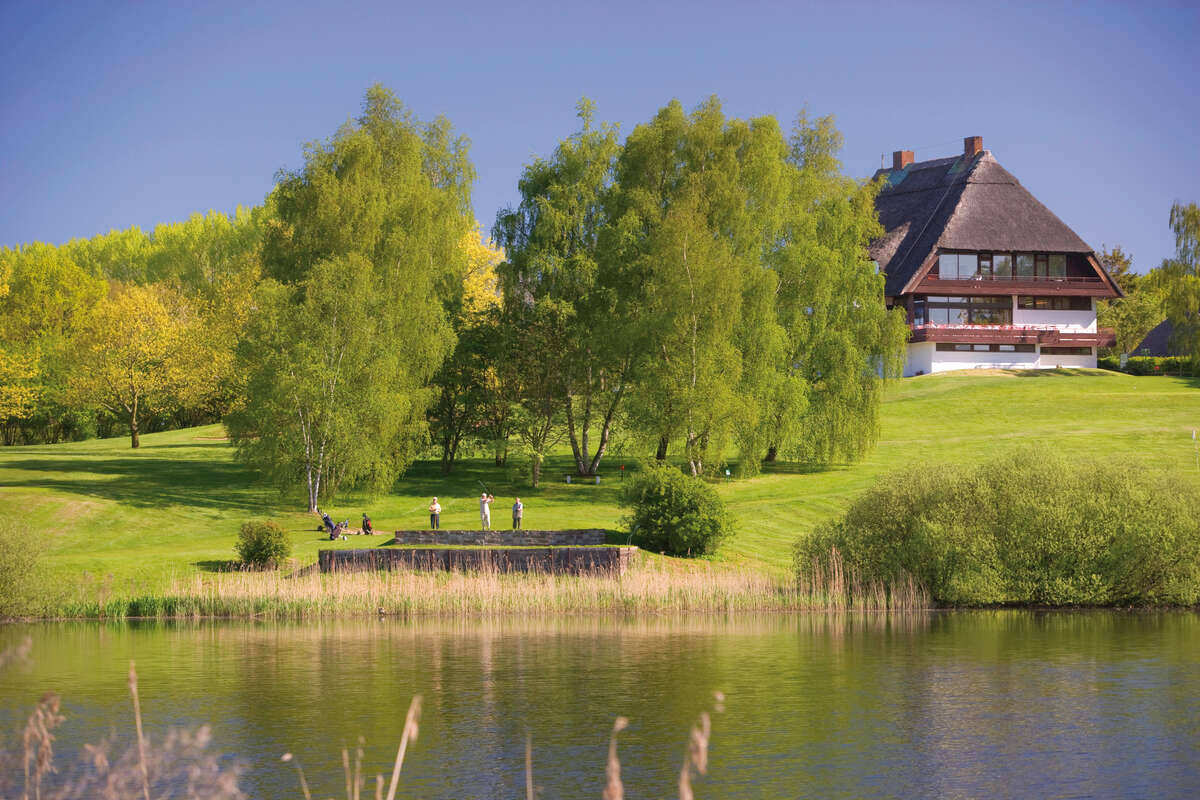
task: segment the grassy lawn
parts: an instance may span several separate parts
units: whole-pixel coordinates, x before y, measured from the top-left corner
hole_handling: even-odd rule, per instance
[[[972,463],[1006,448],[1034,444],[1095,456],[1130,454],[1179,473],[1181,480],[1198,480],[1191,430],[1200,427],[1200,380],[1163,377],[1136,377],[1098,371],[956,374],[905,379],[891,387],[884,404],[880,444],[863,463],[813,472],[794,464],[777,464],[755,479],[719,484],[738,521],[738,534],[723,550],[721,559],[775,571],[786,570],[795,538],[835,514],[882,473],[916,462]],[[318,548],[382,544],[389,536],[329,543],[316,532],[317,518],[294,510],[304,505],[256,484],[254,475],[236,463],[219,425],[144,436],[140,450],[129,449],[127,438],[59,445],[0,449],[0,506],[30,534],[30,546],[41,550],[53,577],[65,583],[110,581],[115,589],[153,591],[173,578],[212,570],[231,558],[237,526],[249,518],[271,517],[286,526],[301,562],[314,562]],[[427,527],[429,498],[437,494],[443,506],[442,528],[478,528],[478,496],[483,482],[496,496],[492,527],[505,529],[514,494],[526,502],[525,526],[532,529],[619,527],[619,456],[605,460],[601,485],[564,482],[571,460],[562,454],[545,464],[542,488],[532,491],[521,467],[496,468],[488,458],[462,462],[448,478],[440,475],[436,461],[418,462],[388,496],[367,501],[350,497],[329,508],[331,515],[357,526],[362,510],[369,512],[378,531]]]

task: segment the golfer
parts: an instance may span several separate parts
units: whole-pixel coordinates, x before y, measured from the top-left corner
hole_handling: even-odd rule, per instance
[[[481,493],[480,504],[480,511],[482,530],[490,530],[490,504],[494,501],[494,497],[486,492]]]

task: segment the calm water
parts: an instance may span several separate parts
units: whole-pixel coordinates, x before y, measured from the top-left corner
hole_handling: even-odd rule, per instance
[[[1200,617],[1195,614],[980,612],[894,618],[825,615],[629,620],[574,618],[464,622],[359,620],[314,623],[54,624],[0,627],[0,648],[33,636],[33,664],[0,671],[0,718],[10,746],[32,703],[47,689],[62,693],[67,717],[56,746],[61,763],[113,731],[124,744],[133,729],[125,679],[130,659],[136,659],[148,732],[157,741],[170,726],[212,723],[215,747],[246,766],[243,785],[253,797],[299,797],[295,773],[279,762],[280,753],[295,752],[319,796],[344,796],[340,748],[365,736],[367,774],[388,773],[409,700],[417,692],[426,697],[420,739],[410,751],[401,783],[408,798],[524,798],[524,741],[532,734],[535,781],[543,798],[600,797],[609,729],[617,713],[631,718],[619,742],[627,798],[673,797],[689,727],[717,688],[727,694],[726,711],[714,717],[709,776],[695,783],[698,798],[875,797],[1200,797]]]

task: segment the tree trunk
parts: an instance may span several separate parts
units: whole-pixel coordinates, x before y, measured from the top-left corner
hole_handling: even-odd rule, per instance
[[[531,477],[532,481],[532,487],[536,489],[539,485],[541,466],[541,458],[535,455],[532,460],[532,473]]]
[[[667,456],[668,440],[666,436],[662,436],[659,441],[655,456],[656,460],[660,461],[664,461]]]
[[[137,412],[137,400],[135,396],[132,406],[129,410],[130,416],[131,442],[131,447],[135,449],[140,447],[140,443],[139,430]]]
[[[574,414],[573,397],[568,393],[565,398],[564,406],[568,430],[568,435],[576,467],[576,474],[581,475],[586,474],[587,459],[586,446],[586,440],[581,450],[576,428]]]
[[[766,456],[764,460],[769,463],[774,463],[777,458],[777,445],[771,445],[768,449]]]

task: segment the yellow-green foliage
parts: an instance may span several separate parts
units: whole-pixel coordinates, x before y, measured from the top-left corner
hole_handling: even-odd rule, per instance
[[[1024,603],[1053,605],[1194,604],[1200,599],[1200,485],[1188,477],[1149,468],[1130,458],[1099,460],[1068,458],[1040,448],[1026,448],[970,468],[917,464],[885,476],[839,519],[822,526],[796,546],[796,567],[801,577],[822,569],[834,549],[868,580],[892,582],[910,574],[926,586],[935,601],[953,605]]]

